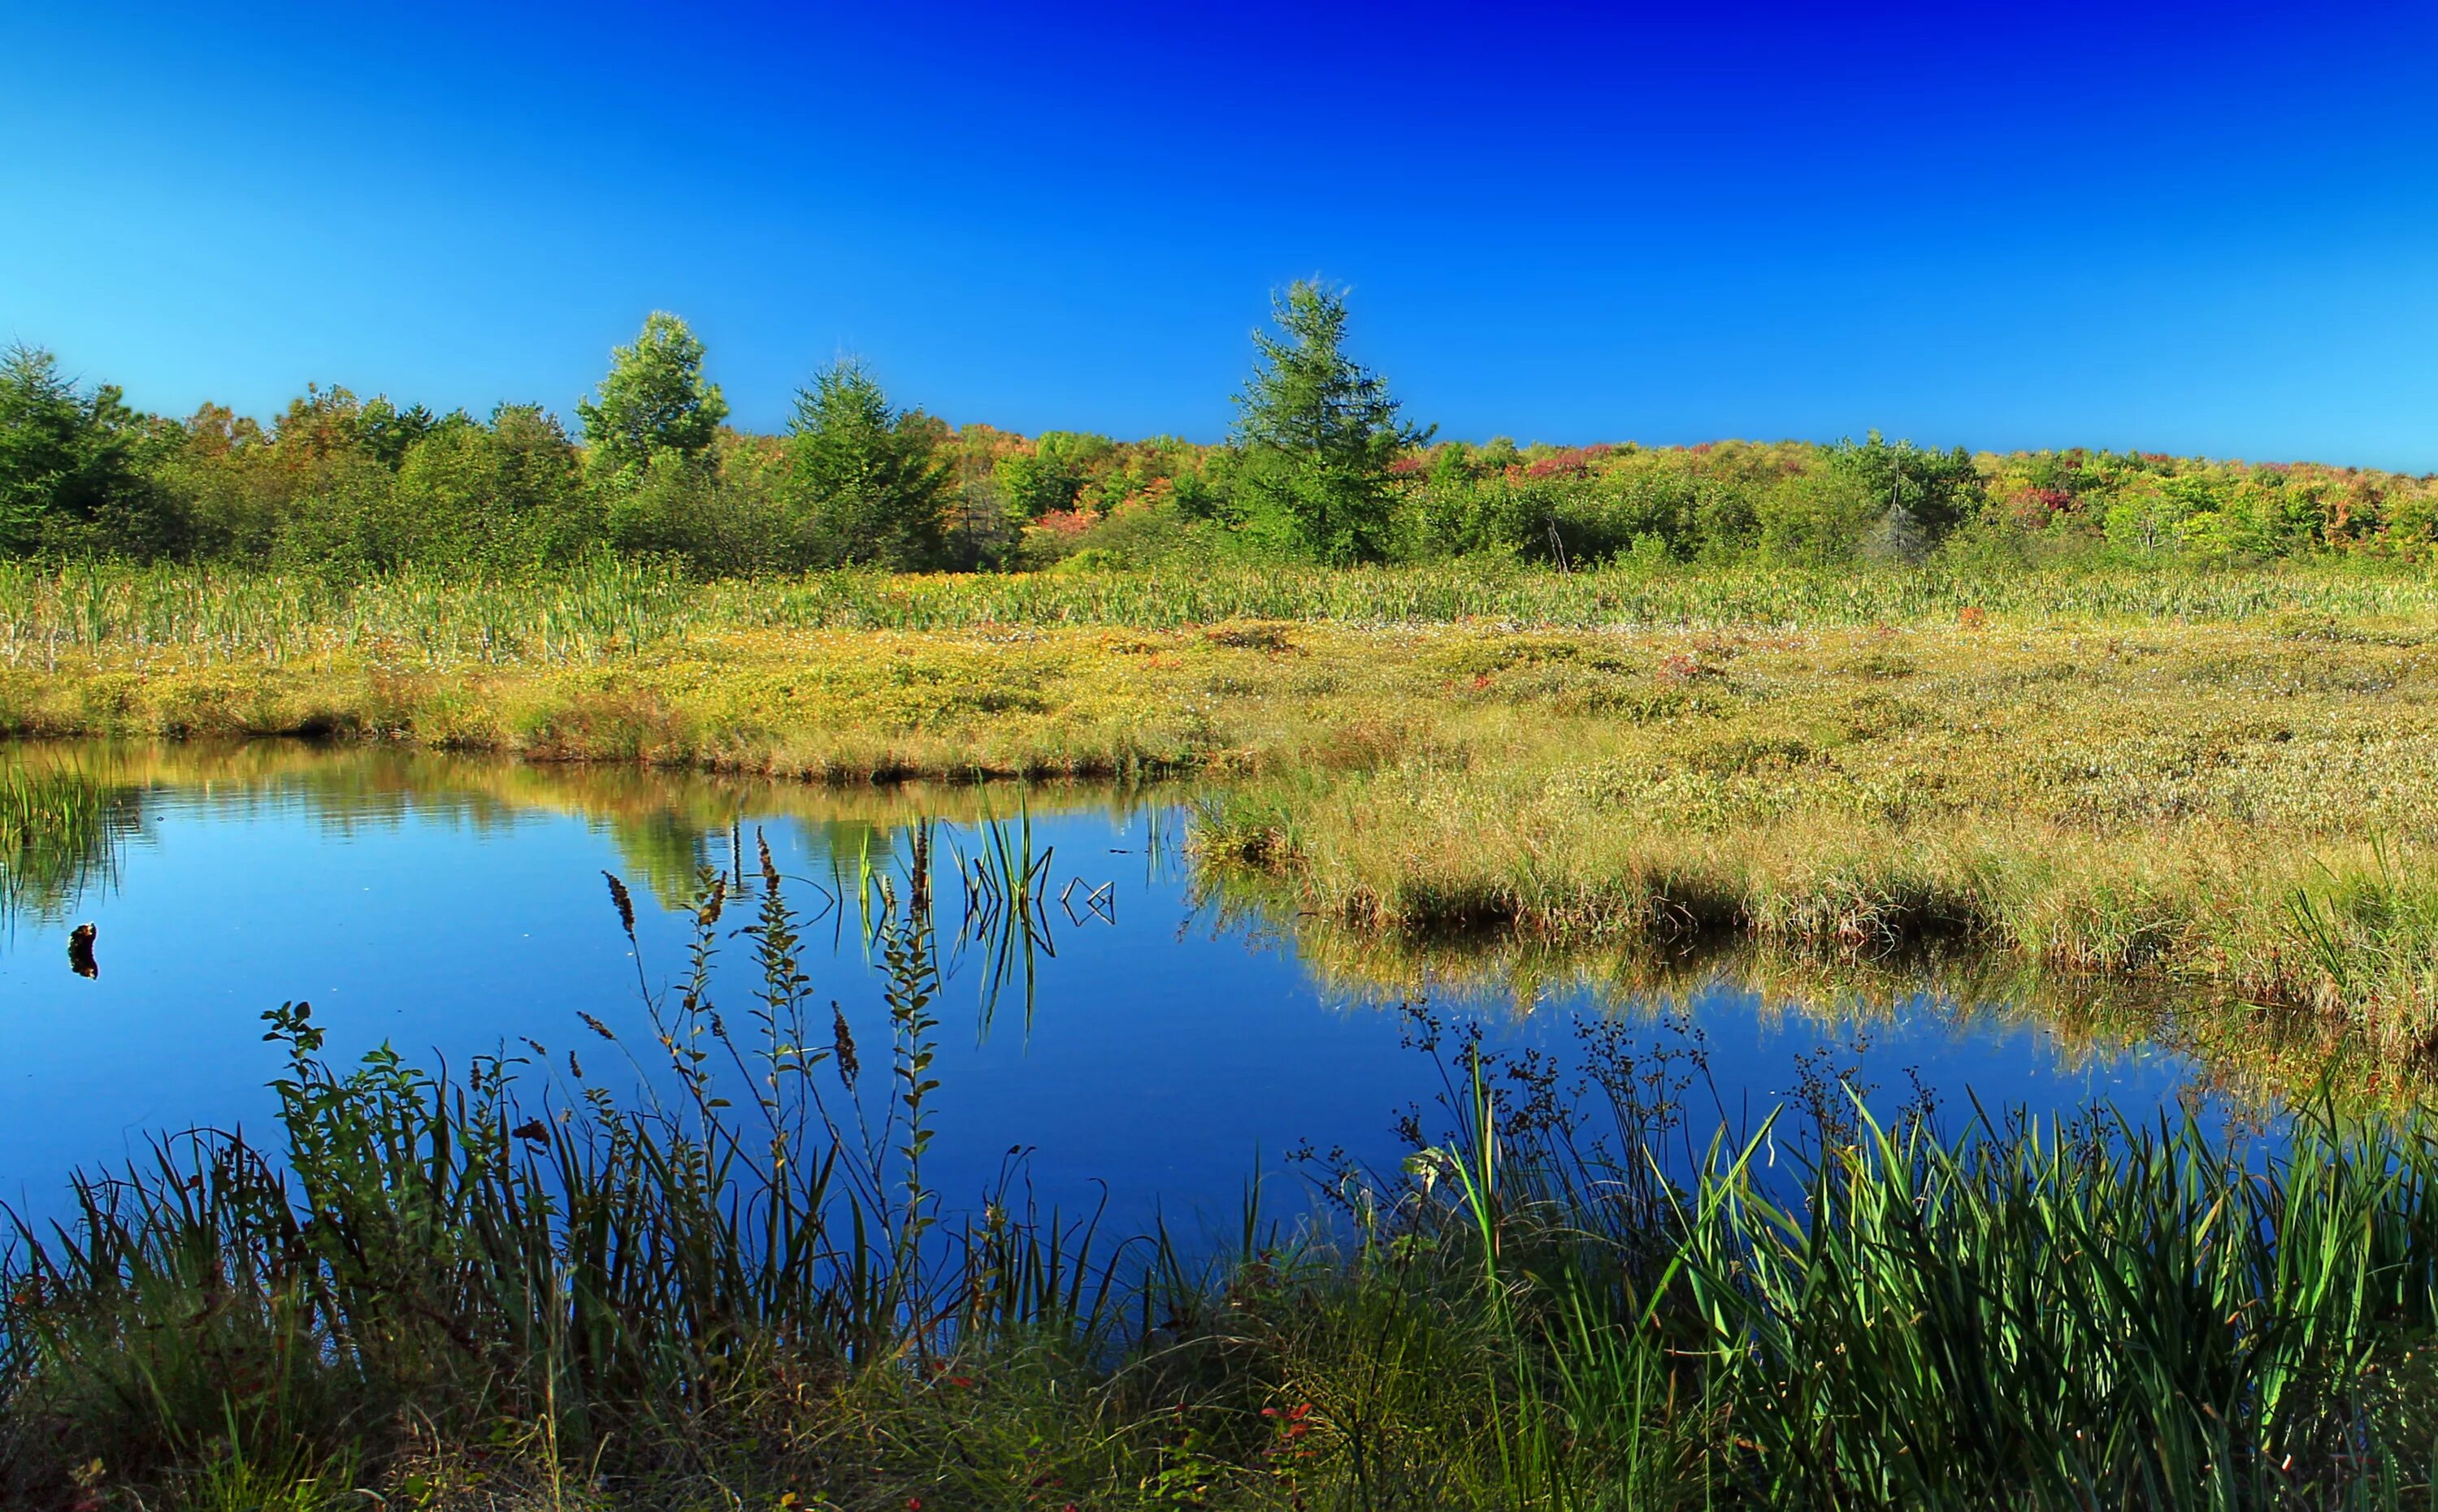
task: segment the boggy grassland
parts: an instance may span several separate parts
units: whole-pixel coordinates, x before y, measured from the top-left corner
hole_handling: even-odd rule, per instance
[[[520,586],[401,577],[359,585],[184,570],[0,568],[0,731],[33,737],[313,734],[570,761],[680,764],[826,782],[1054,775],[1225,777],[1201,804],[1196,842],[1207,855],[1285,883],[1295,906],[1382,939],[1520,938],[1570,946],[1737,933],[1798,950],[1864,957],[1941,940],[2005,951],[2042,965],[2172,979],[2232,1006],[2332,1014],[2403,1060],[2438,1044],[2438,875],[2428,849],[2438,792],[2438,589],[2418,572],[2287,568],[2243,572],[1542,572],[1465,568],[902,579],[855,574],[698,587],[626,567]]]

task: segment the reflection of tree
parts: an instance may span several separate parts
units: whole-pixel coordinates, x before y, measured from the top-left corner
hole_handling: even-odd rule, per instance
[[[797,828],[806,884],[831,902],[842,941],[870,932],[879,873],[903,874],[912,835],[937,834],[942,843],[929,850],[939,894],[963,911],[947,947],[950,963],[971,967],[984,1029],[1000,1002],[1021,1003],[1030,1020],[1037,960],[1055,956],[1050,911],[1060,901],[1033,817],[1095,811],[1122,823],[1144,812],[1149,794],[1104,785],[1040,783],[1016,796],[965,785],[847,788],[633,766],[527,764],[410,751],[266,745],[149,747],[129,758],[141,781],[209,797],[217,814],[309,811],[315,824],[336,835],[436,818],[484,832],[504,829],[533,811],[562,813],[591,825],[616,848],[620,873],[672,912],[690,911],[705,866],[744,888],[756,870],[757,833]]]
[[[768,826],[769,815],[758,808],[748,810],[732,797],[725,802],[671,803],[658,807],[628,803],[586,816],[601,828],[619,853],[622,873],[643,882],[662,907],[673,912],[692,909],[702,868],[735,876],[751,866],[755,840],[751,829]],[[844,878],[850,886],[866,856],[876,863],[893,853],[898,828],[851,817],[803,823],[805,844],[816,860],[816,881],[831,885]]]
[[[798,826],[808,880],[845,901],[841,923],[853,938],[860,868],[899,866],[910,829],[927,819],[949,826],[934,853],[941,896],[966,908],[952,953],[966,958],[983,1002],[1031,1000],[1033,948],[1051,955],[1047,913],[991,907],[1034,862],[1021,818],[1091,812],[1143,826],[1138,846],[1154,879],[1181,864],[1212,928],[1289,946],[1325,993],[1385,1002],[1414,994],[1531,1010],[1557,997],[1581,997],[1616,1013],[1654,1013],[1720,988],[1754,993],[1770,1013],[1846,1023],[1932,1012],[1964,1025],[2028,1025],[2050,1036],[2069,1062],[2158,1045],[2194,1057],[2206,1089],[2255,1103],[2326,1084],[2341,1104],[2408,1099],[2438,1091],[2438,1066],[2380,1061],[2331,1021],[2298,1012],[2274,1015],[2218,999],[2196,984],[2092,977],[2037,970],[2011,954],[1958,950],[1899,958],[1860,959],[1729,939],[1529,940],[1507,931],[1436,940],[1388,934],[1303,913],[1291,887],[1264,873],[1193,857],[1155,821],[1163,811],[1156,794],[1099,785],[1036,784],[1022,798],[972,786],[840,787],[631,766],[532,764],[390,749],[266,743],[238,746],[26,747],[0,755],[0,927],[19,919],[54,922],[95,888],[113,886],[121,851],[168,791],[208,798],[218,814],[307,812],[338,834],[438,818],[491,833],[536,812],[566,814],[594,826],[617,847],[623,871],[670,908],[683,907],[701,864],[736,874],[753,869],[754,827]],[[1069,870],[1062,869],[1038,901],[1053,909]]]
[[[865,818],[838,818],[819,827],[819,842],[834,868],[850,876],[867,856],[875,860],[892,854],[896,845],[896,825]]]
[[[606,819],[607,833],[620,853],[627,875],[642,879],[663,907],[675,912],[686,907],[696,889],[698,867],[713,863],[714,838],[726,842],[730,827],[724,821],[712,831],[697,818],[669,809],[617,814]],[[717,864],[725,867],[724,844]]]
[[[729,870],[750,861],[753,836],[737,826],[792,820],[800,826],[822,883],[842,878],[850,888],[867,855],[875,865],[893,853],[908,827],[926,818],[971,827],[1014,806],[1004,791],[995,798],[971,785],[836,786],[627,765],[527,763],[377,747],[319,747],[287,741],[236,745],[165,745],[125,748],[29,747],[21,757],[28,774],[83,771],[127,791],[168,787],[209,798],[217,813],[239,816],[309,809],[315,822],[337,835],[394,827],[412,818],[458,823],[481,834],[502,830],[535,811],[568,815],[597,826],[620,852],[622,868],[667,907],[682,908],[692,893],[698,865]],[[1102,785],[1050,783],[1029,787],[1024,801],[1035,814],[1095,811],[1117,817],[1135,811],[1143,795]]]

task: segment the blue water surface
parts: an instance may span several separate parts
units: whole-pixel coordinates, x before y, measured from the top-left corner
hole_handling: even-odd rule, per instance
[[[578,1019],[592,1013],[653,1064],[636,957],[609,902],[605,870],[633,888],[644,987],[656,992],[685,974],[690,864],[753,870],[755,836],[766,838],[805,921],[804,963],[825,1038],[832,998],[854,1027],[871,1083],[885,1080],[889,1037],[882,968],[853,899],[866,864],[899,868],[926,795],[904,791],[858,815],[766,785],[622,773],[608,789],[472,765],[358,751],[230,765],[188,757],[136,782],[115,867],[66,907],[15,920],[0,942],[0,1198],[32,1213],[57,1211],[67,1172],[140,1155],[149,1136],[201,1124],[267,1134],[281,1048],[263,1040],[264,1010],[309,998],[340,1060],[389,1043],[425,1067],[506,1048],[565,1092],[570,1050],[594,1081],[632,1088],[638,1073]],[[1020,971],[990,992],[996,936],[951,946],[965,927],[958,864],[991,843],[973,793],[939,794],[933,835],[943,960],[929,1178],[950,1208],[977,1204],[1016,1149],[1036,1200],[1076,1213],[1106,1201],[1111,1222],[1232,1222],[1249,1178],[1268,1170],[1271,1210],[1304,1205],[1285,1155],[1307,1144],[1383,1166],[1402,1155],[1395,1117],[1445,1085],[1388,993],[1310,969],[1288,917],[1231,905],[1189,862],[1180,796],[1008,791],[988,797],[1009,837],[1020,808],[1044,868],[1029,993]],[[1827,1064],[1897,1097],[2064,1113],[2102,1099],[2137,1113],[2188,1098],[2202,1075],[2182,1054],[2137,1041],[2097,1050],[2015,1015],[1899,989],[1848,1013],[1791,1011],[1727,976],[1681,1005],[1707,1065],[1695,1101],[1747,1124]],[[1689,1043],[1632,1000],[1574,987],[1540,993],[1439,991],[1429,1008],[1454,1025],[1476,1024],[1490,1047],[1573,1056],[1579,1016],[1623,1013],[1655,1042]],[[752,987],[750,895],[722,919],[714,1002],[741,1022]],[[64,936],[76,920],[97,926],[97,976],[69,971]]]

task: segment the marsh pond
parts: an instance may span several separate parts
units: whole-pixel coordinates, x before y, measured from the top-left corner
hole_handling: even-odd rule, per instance
[[[837,1030],[887,1054],[886,962],[873,927],[923,853],[936,940],[933,1183],[950,1204],[1018,1183],[1036,1202],[1142,1220],[1231,1222],[1258,1169],[1269,1209],[1308,1205],[1291,1187],[1321,1151],[1387,1166],[1446,1099],[1454,1046],[1476,1043],[1562,1092],[1595,1050],[1683,1106],[1688,1134],[1804,1101],[1833,1108],[1850,1087],[1873,1111],[2011,1109],[2067,1116],[2103,1101],[2128,1113],[2201,1106],[2240,1117],[2249,1100],[2148,1011],[2072,989],[1926,962],[1605,961],[1456,942],[1429,952],[1352,938],[1196,862],[1191,791],[1082,787],[827,789],[622,768],[541,766],[389,752],[256,746],[35,752],[27,771],[75,769],[99,796],[81,854],[15,862],[0,965],[0,1194],[22,1211],[44,1211],[71,1169],[120,1163],[162,1132],[267,1123],[280,1052],[263,1037],[265,1010],[308,1000],[341,1063],[388,1044],[417,1067],[505,1054],[563,1099],[589,1082],[650,1083],[662,1063],[653,1018],[685,992],[705,886],[726,898],[708,968],[711,1008],[743,1019],[764,988],[751,940],[764,875],[775,870],[792,916],[801,989],[825,1046]],[[606,878],[618,878],[634,920],[630,939]],[[70,937],[91,923],[89,960]]]

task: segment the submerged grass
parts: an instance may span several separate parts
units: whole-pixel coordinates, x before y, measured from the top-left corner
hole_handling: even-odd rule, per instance
[[[1413,1028],[1445,1070],[1445,1094],[1399,1170],[1316,1167],[1334,1220],[1279,1228],[1251,1198],[1233,1243],[1193,1248],[1158,1230],[1120,1241],[1088,1217],[1026,1212],[1014,1185],[971,1215],[945,1211],[923,1173],[942,1097],[930,1052],[942,976],[932,880],[974,872],[933,861],[921,830],[871,872],[873,940],[887,967],[888,1045],[865,1045],[808,999],[794,909],[768,857],[700,879],[690,959],[665,993],[638,971],[656,1033],[630,1045],[598,1024],[577,1056],[474,1059],[462,1075],[416,1070],[388,1048],[335,1068],[304,1005],[267,1015],[287,1054],[276,1146],[212,1131],[163,1139],[127,1169],[79,1179],[63,1222],[19,1222],[0,1275],[0,1496],[26,1507],[2426,1507],[2438,1415],[2438,1130],[2305,1114],[2282,1145],[2235,1146],[2191,1119],[2054,1125],[1978,1116],[1944,1134],[1918,1110],[1878,1125],[1832,1077],[1769,1120],[1708,1132],[1699,1059],[1643,1046],[1617,1024],[1582,1025],[1578,1092],[1547,1055],[1498,1058],[1419,1014]],[[749,915],[750,978],[739,992],[715,965],[732,910]],[[1034,870],[1010,832],[1001,900]],[[632,898],[611,878],[611,905],[631,934]]]

